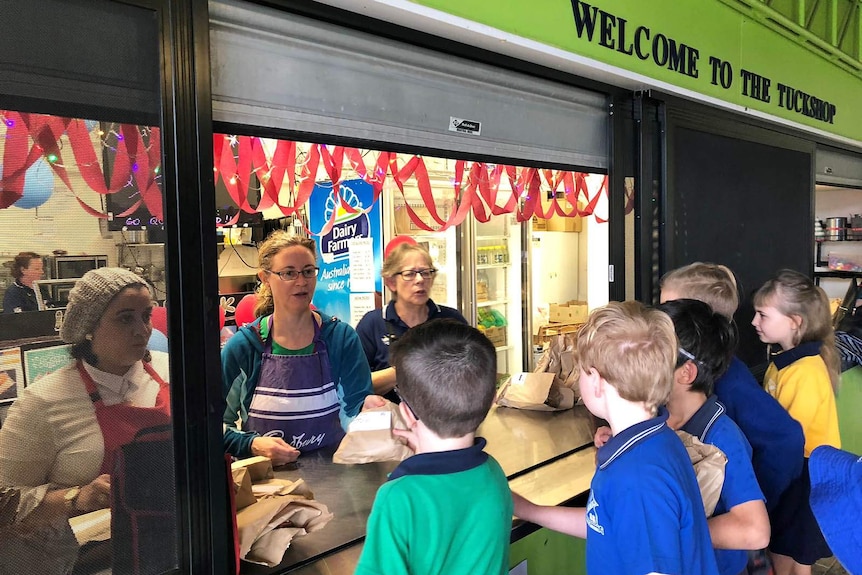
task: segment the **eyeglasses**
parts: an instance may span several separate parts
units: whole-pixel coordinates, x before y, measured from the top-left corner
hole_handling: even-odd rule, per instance
[[[405,405],[412,415],[418,422],[420,419],[410,405],[404,399],[400,394],[396,385],[393,389],[394,394],[399,400],[399,401]]]
[[[281,281],[295,281],[301,274],[303,278],[308,279],[316,278],[319,268],[312,266],[310,267],[306,267],[301,270],[296,270],[290,269],[277,272],[269,270],[266,270],[268,274],[273,274],[278,276]]]
[[[415,280],[417,275],[421,275],[422,278],[426,280],[432,279],[434,277],[438,270],[433,268],[427,268],[429,269],[413,270],[404,270],[396,273],[392,275],[400,275],[402,279],[409,282]]]

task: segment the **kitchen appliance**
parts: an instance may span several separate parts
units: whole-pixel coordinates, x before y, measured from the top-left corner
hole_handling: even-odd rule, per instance
[[[831,241],[842,241],[846,239],[847,223],[847,217],[831,217],[826,219],[826,240]]]
[[[46,265],[45,268],[49,279],[62,279],[79,278],[89,271],[99,268],[106,267],[108,263],[107,255],[52,255],[45,258]]]

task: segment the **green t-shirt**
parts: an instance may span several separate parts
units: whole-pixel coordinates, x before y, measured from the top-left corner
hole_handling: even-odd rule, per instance
[[[379,488],[367,525],[365,544],[354,575],[508,575],[509,549],[512,524],[512,501],[506,477],[496,460],[489,456],[483,464],[467,470],[453,473],[406,475],[386,483]]]
[[[272,351],[273,355],[310,355],[314,349],[314,342],[301,349],[295,350],[289,349],[282,346],[273,339],[272,342]],[[265,340],[268,336],[269,332],[269,316],[266,316],[261,319],[260,330],[261,338]]]

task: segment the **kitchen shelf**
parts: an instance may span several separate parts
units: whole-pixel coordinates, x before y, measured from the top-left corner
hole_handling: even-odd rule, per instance
[[[505,346],[501,346],[495,347],[495,350],[498,352],[507,351],[514,348],[513,347],[512,345],[507,345]]]
[[[501,300],[492,300],[480,301],[476,303],[477,307],[489,307],[497,305],[505,305],[509,303],[509,299],[505,299]]]
[[[487,241],[491,240],[496,241],[501,241],[508,240],[508,236],[504,235],[477,235],[476,238],[477,241]]]
[[[476,267],[478,269],[505,268],[510,267],[510,263],[506,262],[506,263],[483,264],[477,264]]]

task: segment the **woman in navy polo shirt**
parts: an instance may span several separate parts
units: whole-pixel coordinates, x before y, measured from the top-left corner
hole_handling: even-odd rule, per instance
[[[44,276],[42,259],[40,255],[34,252],[21,252],[13,259],[11,266],[14,283],[8,287],[4,295],[3,308],[3,314],[38,311],[37,298],[33,286],[33,282],[39,280]]]
[[[427,250],[406,236],[400,236],[389,243],[381,272],[385,285],[392,293],[393,300],[381,310],[372,310],[361,319],[356,328],[372,373],[372,382],[375,394],[383,395],[397,404],[398,400],[392,391],[396,383],[395,369],[389,365],[389,345],[410,328],[433,319],[454,319],[468,323],[461,313],[456,309],[436,304],[429,297],[437,271]]]

